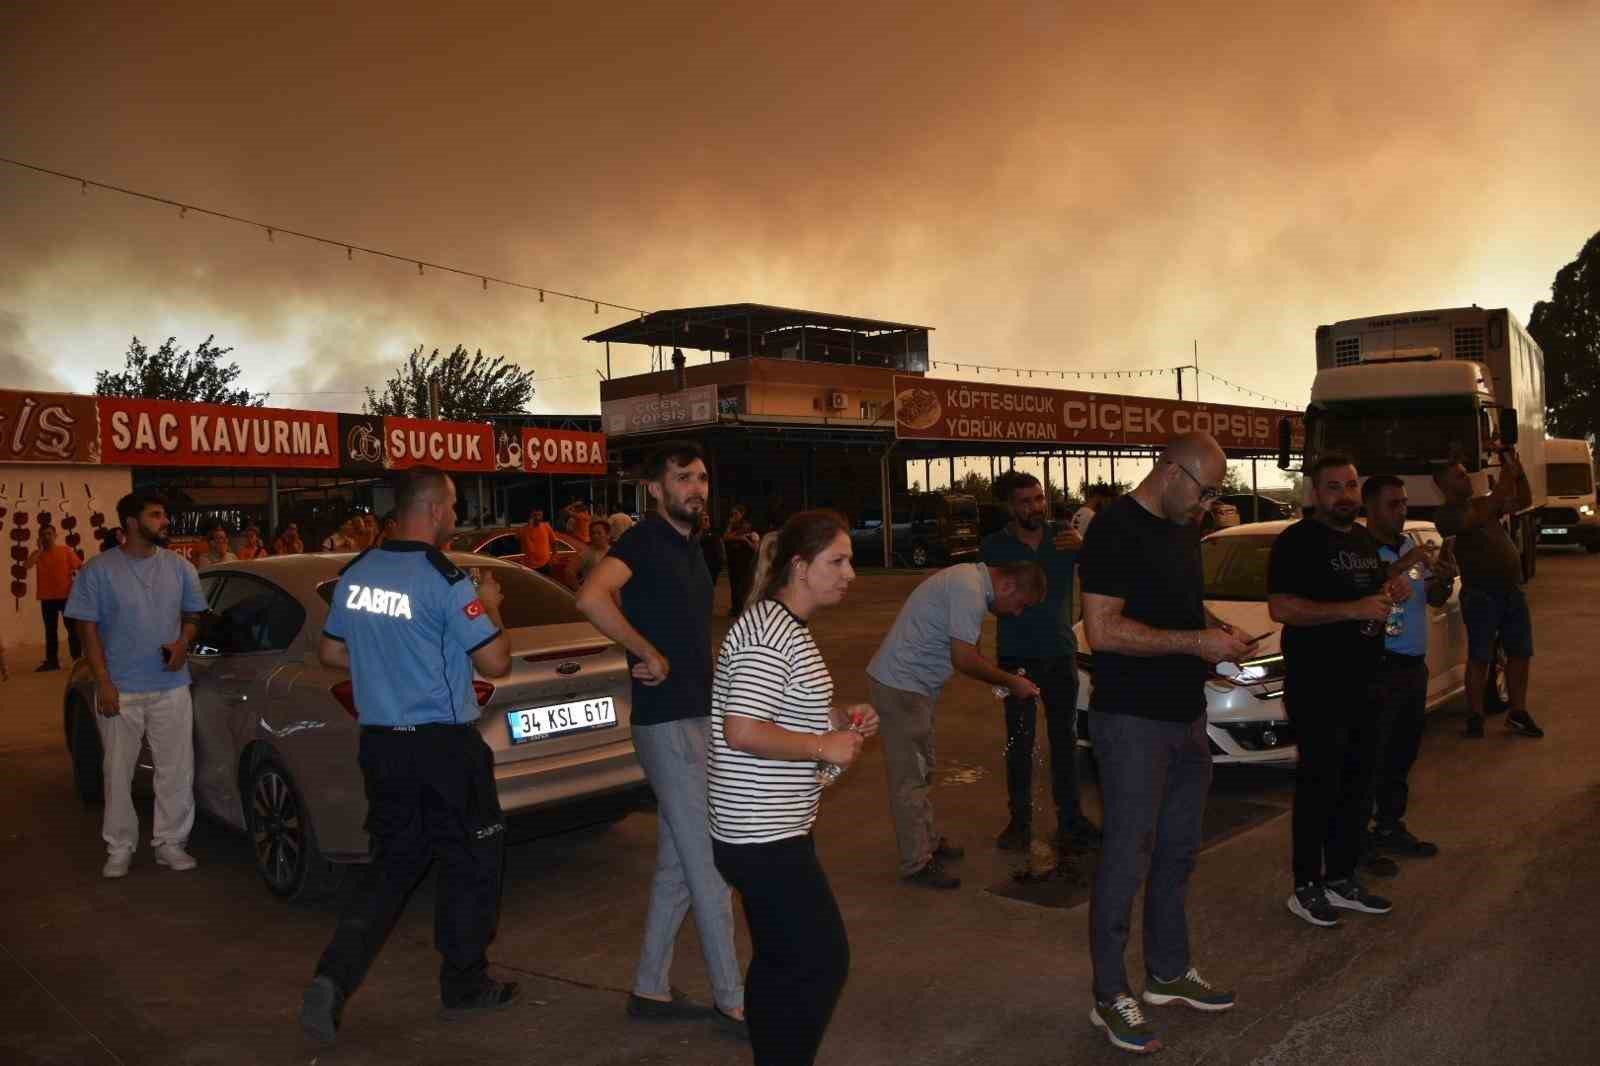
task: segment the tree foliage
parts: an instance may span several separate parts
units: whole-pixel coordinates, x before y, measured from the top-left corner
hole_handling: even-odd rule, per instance
[[[103,370],[96,373],[96,394],[106,396],[197,402],[261,407],[270,396],[266,393],[254,394],[246,389],[233,387],[242,370],[235,362],[224,365],[219,361],[234,348],[215,346],[213,334],[194,349],[178,351],[175,338],[170,337],[153,353],[136,336],[132,337],[123,370],[119,372]]]
[[[1528,330],[1545,354],[1547,433],[1551,436],[1582,438],[1600,433],[1600,231],[1588,240],[1576,259],[1560,269],[1552,286],[1552,299],[1535,303],[1529,322]]]
[[[485,357],[480,350],[470,354],[460,344],[444,357],[437,348],[425,356],[420,344],[386,383],[381,394],[368,386],[366,408],[370,414],[427,418],[430,413],[430,383],[436,380],[440,383],[439,418],[447,420],[477,420],[486,415],[523,412],[535,393],[534,372],[507,362],[503,356]]]

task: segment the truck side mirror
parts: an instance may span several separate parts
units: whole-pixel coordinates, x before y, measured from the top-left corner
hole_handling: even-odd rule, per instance
[[[1292,427],[1289,419],[1284,418],[1279,420],[1278,427],[1278,454],[1277,465],[1282,470],[1288,471],[1291,465],[1290,458],[1292,439]]]
[[[1519,429],[1516,409],[1512,408],[1501,408],[1500,413],[1500,435],[1503,442],[1507,447],[1514,447],[1518,444]]]

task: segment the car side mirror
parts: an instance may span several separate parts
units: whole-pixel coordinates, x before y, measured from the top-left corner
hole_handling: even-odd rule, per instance
[[[1278,457],[1277,464],[1280,469],[1286,471],[1290,469],[1290,454],[1292,443],[1292,426],[1289,419],[1281,418],[1278,424]]]

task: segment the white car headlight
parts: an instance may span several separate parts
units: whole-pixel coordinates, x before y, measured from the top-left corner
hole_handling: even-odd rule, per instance
[[[1591,516],[1595,513],[1594,507],[1586,503],[1579,506],[1579,511],[1582,515]]]

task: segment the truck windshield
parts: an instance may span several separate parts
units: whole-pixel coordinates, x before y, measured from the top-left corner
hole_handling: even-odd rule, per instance
[[[1331,410],[1316,418],[1315,452],[1340,451],[1352,456],[1360,475],[1430,473],[1436,464],[1448,461],[1462,462],[1470,472],[1478,468],[1477,424],[1472,413],[1436,413],[1399,410],[1380,412]]]
[[[1590,466],[1584,463],[1548,463],[1547,468],[1547,493],[1553,496],[1586,496],[1594,492]]]

